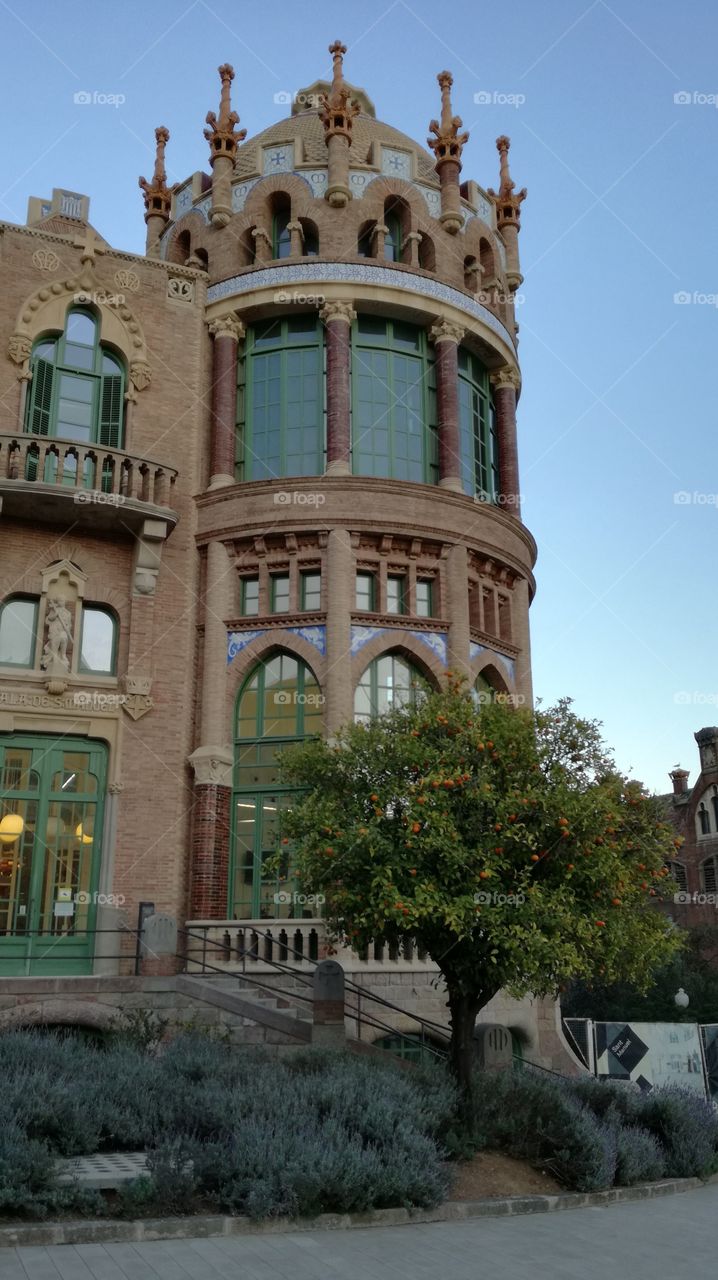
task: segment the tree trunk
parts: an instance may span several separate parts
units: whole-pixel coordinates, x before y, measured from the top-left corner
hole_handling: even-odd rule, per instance
[[[475,1065],[473,1032],[477,1015],[486,1000],[482,995],[468,995],[462,992],[449,989],[449,1005],[451,1017],[451,1039],[449,1049],[449,1066],[459,1089],[459,1106],[461,1119],[469,1123],[473,1117],[473,1096],[472,1081]]]

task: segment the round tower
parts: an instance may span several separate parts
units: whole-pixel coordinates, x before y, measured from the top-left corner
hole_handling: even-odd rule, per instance
[[[171,216],[157,241],[158,222],[152,221],[152,251],[172,262],[207,268],[207,433],[204,470],[197,482],[197,539],[201,561],[201,626],[198,667],[195,825],[190,916],[196,920],[243,921],[310,917],[316,913],[286,881],[265,878],[262,860],[278,845],[282,809],[292,802],[277,773],[275,752],[313,732],[331,735],[352,718],[364,720],[451,671],[460,672],[480,696],[531,701],[528,611],[533,591],[534,539],[521,521],[515,408],[521,388],[513,294],[521,279],[518,254],[519,203],[507,170],[508,139],[499,139],[501,169],[498,195],[460,176],[467,135],[452,108],[452,75],[440,73],[440,119],[430,121],[429,149],[378,119],[368,94],[344,80],[344,45],[330,45],[334,73],[296,95],[288,118],[245,140],[229,98],[242,82],[224,65],[219,117],[208,116],[212,174],[199,173],[173,190]]]

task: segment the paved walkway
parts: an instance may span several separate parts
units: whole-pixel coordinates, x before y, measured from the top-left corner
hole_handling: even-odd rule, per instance
[[[532,1280],[606,1280],[607,1275],[641,1280],[713,1280],[717,1270],[715,1228],[718,1212],[718,1185],[650,1201],[524,1217],[336,1231],[129,1244],[0,1249],[0,1280],[405,1280]]]

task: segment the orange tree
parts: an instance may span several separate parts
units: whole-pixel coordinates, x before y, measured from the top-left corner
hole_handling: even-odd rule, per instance
[[[331,742],[312,740],[290,752],[284,765],[288,779],[305,791],[286,818],[283,840],[304,890],[325,895],[327,923],[333,936],[359,949],[375,938],[396,944],[411,936],[438,965],[446,984],[451,1025],[450,1063],[466,1106],[470,1108],[474,1024],[478,1011],[502,988],[513,996],[554,994],[567,979],[601,977],[602,982],[629,981],[641,988],[680,945],[680,936],[656,906],[675,842],[654,798],[617,771],[594,723],[576,718],[567,699],[551,709],[532,711],[494,703],[477,708],[459,681],[450,679],[445,690],[420,694],[414,705],[398,708],[364,726],[352,725]]]

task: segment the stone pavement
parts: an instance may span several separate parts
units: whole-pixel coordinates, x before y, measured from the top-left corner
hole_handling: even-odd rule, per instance
[[[579,1280],[603,1280],[614,1274],[637,1280],[712,1280],[718,1270],[715,1229],[718,1214],[718,1185],[648,1201],[521,1217],[337,1231],[253,1235],[229,1238],[162,1241],[153,1243],[33,1247],[0,1250],[0,1280],[405,1280]]]

